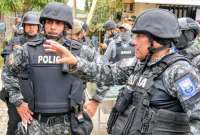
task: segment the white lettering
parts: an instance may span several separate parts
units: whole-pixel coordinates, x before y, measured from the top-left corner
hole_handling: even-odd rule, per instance
[[[39,63],[48,64],[55,64],[56,62],[59,58],[59,56],[38,56],[38,65]]]
[[[147,80],[148,79],[144,78],[141,77],[138,82],[137,84],[140,88],[141,87],[145,88],[147,81]]]
[[[141,87],[145,88],[147,82],[147,78],[141,77],[140,77],[137,83],[138,88],[139,87]],[[137,76],[130,76],[128,80],[128,84],[130,85],[134,85],[136,80]]]
[[[46,64],[48,63],[48,56],[43,56],[43,63]]]
[[[54,56],[53,57],[49,56],[49,62],[47,63],[52,64],[53,64],[53,60]]]
[[[131,51],[121,51],[121,54],[131,54]]]
[[[42,56],[38,56],[38,63],[41,63],[42,59]]]

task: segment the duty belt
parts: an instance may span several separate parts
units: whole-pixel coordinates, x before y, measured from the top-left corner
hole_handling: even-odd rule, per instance
[[[49,126],[62,123],[69,123],[69,114],[65,113],[59,113],[51,114],[41,113],[37,113],[33,115],[33,119],[34,118],[39,121],[43,123],[45,123],[49,125]]]

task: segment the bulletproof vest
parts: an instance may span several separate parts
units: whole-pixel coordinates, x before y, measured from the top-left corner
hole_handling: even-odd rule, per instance
[[[129,45],[127,47],[123,47],[121,42],[117,42],[119,43],[116,43],[116,56],[110,60],[114,63],[115,63],[121,60],[131,58],[134,56],[134,50],[133,46]]]
[[[73,103],[77,103],[76,101],[78,100],[79,104],[82,99],[83,94],[83,89],[80,81],[76,83],[76,87],[79,87],[75,90],[72,90],[72,81],[74,84],[76,80],[76,78],[71,75],[67,73],[63,73],[61,67],[63,66],[60,64],[55,64],[56,60],[59,57],[52,53],[48,53],[44,52],[44,49],[42,45],[44,41],[41,41],[37,42],[27,43],[27,47],[29,55],[29,59],[30,75],[32,82],[33,86],[34,100],[34,112],[45,113],[58,113],[69,112],[70,110],[71,102],[72,104],[71,98],[74,99]]]
[[[160,134],[169,135],[173,134],[178,135],[178,133],[183,133],[180,135],[188,135],[189,131],[189,127],[188,120],[187,116],[177,98],[171,96],[168,92],[164,86],[162,79],[164,71],[173,63],[180,60],[187,60],[180,55],[172,54],[165,57],[158,63],[154,65],[146,67],[145,71],[140,75],[138,75],[141,68],[135,69],[134,73],[129,78],[127,84],[127,88],[122,91],[119,96],[117,100],[114,108],[114,112],[118,112],[118,117],[113,125],[112,129],[112,134],[115,135],[162,135]]]

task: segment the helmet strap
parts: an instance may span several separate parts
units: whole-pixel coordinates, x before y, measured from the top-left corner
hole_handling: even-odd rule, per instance
[[[153,54],[165,49],[170,47],[170,45],[166,45],[158,48],[149,47],[149,49],[148,47],[149,53]]]
[[[148,48],[150,54],[158,53],[157,52],[161,51],[167,48],[169,48],[172,45],[168,43],[168,44],[162,45],[161,47],[158,48],[155,48],[153,47],[153,41],[156,41],[156,40],[154,40],[155,37],[152,36],[153,35],[147,34],[148,37],[149,37],[149,41],[150,41],[150,47]],[[159,41],[157,41],[159,43]],[[160,44],[161,44],[161,43]]]

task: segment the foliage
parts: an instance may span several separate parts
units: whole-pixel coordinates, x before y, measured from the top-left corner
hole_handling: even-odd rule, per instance
[[[15,12],[15,13],[19,12],[23,12],[23,13],[29,10],[35,9],[39,9],[43,8],[46,4],[53,1],[62,2],[67,2],[67,0],[0,0],[0,12],[2,13],[6,13]]]
[[[123,8],[122,0],[98,0],[96,6],[95,11],[93,16],[92,21],[90,24],[91,27],[97,26],[95,27],[98,28],[99,31],[103,31],[103,24],[109,19],[116,20],[114,21],[119,21],[120,19],[120,15],[122,14]]]
[[[92,0],[85,0],[85,11],[89,12],[90,9],[92,5]]]

